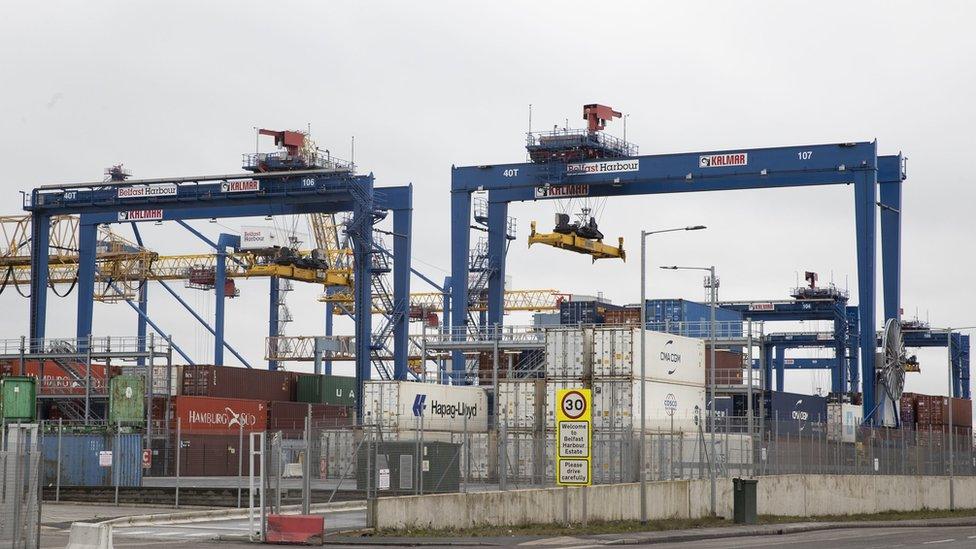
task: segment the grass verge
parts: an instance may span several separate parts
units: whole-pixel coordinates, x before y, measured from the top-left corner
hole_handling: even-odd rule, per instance
[[[370,536],[384,537],[433,538],[462,538],[536,536],[575,536],[592,534],[628,533],[637,532],[681,530],[710,527],[733,526],[732,521],[721,518],[704,517],[697,519],[682,519],[654,520],[642,525],[639,521],[592,521],[585,527],[580,525],[535,524],[505,527],[495,527],[491,526],[455,529],[424,529],[382,530],[371,533]],[[873,514],[843,515],[828,515],[809,517],[760,515],[758,524],[779,524],[805,522],[847,522],[910,520],[968,517],[976,515],[976,509],[955,510],[957,511],[927,510],[908,512],[888,512]]]

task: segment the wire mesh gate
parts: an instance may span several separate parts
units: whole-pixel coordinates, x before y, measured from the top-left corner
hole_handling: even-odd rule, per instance
[[[0,489],[0,547],[19,548],[39,548],[40,500],[41,484],[39,480],[41,452],[39,447],[38,428],[37,424],[9,424],[3,435],[3,439],[0,445],[0,469],[3,479]]]

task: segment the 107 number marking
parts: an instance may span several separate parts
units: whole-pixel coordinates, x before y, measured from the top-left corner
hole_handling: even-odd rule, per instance
[[[798,159],[803,160],[808,160],[812,158],[813,151],[801,151],[797,153],[798,157]]]

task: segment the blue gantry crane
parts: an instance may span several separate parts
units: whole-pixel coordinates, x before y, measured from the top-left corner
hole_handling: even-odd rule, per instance
[[[855,247],[857,251],[859,319],[861,333],[873,333],[879,324],[875,314],[877,224],[880,208],[884,306],[884,318],[900,318],[900,294],[901,186],[907,175],[902,154],[878,157],[877,142],[847,142],[767,148],[737,149],[654,155],[637,155],[637,147],[601,132],[606,121],[615,115],[601,115],[600,105],[585,105],[584,116],[591,123],[587,129],[560,129],[528,134],[527,146],[532,162],[487,164],[452,168],[451,201],[452,281],[451,324],[458,338],[476,326],[470,326],[468,311],[468,285],[456,282],[469,280],[471,241],[472,194],[487,193],[487,324],[502,326],[506,252],[508,205],[513,202],[561,199],[575,197],[615,197],[684,192],[716,191],[827,185],[853,185],[855,206]],[[861,379],[874,380],[876,342],[866,338],[860,341]],[[874,407],[875,391],[872,383],[863,384],[865,415]],[[466,366],[463,353],[456,351],[452,357],[452,370],[461,376]]]
[[[354,287],[356,374],[359,385],[371,377],[371,271],[375,254],[384,253],[393,255],[393,309],[394,379],[407,379],[407,365],[412,196],[412,186],[374,187],[374,175],[355,175],[352,165],[314,151],[286,151],[244,155],[244,167],[253,173],[132,180],[114,180],[40,186],[25,194],[23,207],[31,214],[31,249],[30,340],[31,351],[39,351],[46,334],[49,243],[49,234],[52,215],[79,214],[79,250],[76,339],[81,346],[92,333],[93,295],[95,283],[96,230],[102,224],[130,223],[141,246],[140,222],[178,222],[218,251],[218,272],[228,247],[233,248],[236,242],[226,238],[214,243],[185,223],[189,220],[324,213],[352,212],[346,230],[352,242]],[[385,216],[392,211],[395,236],[391,250],[378,250],[373,243],[374,224]],[[217,310],[212,331],[215,336],[215,358],[221,357],[226,343],[223,336],[223,283],[215,283]],[[146,324],[165,334],[149,315],[143,291],[137,308],[140,336],[145,334]],[[275,289],[272,283],[270,332],[274,337]]]

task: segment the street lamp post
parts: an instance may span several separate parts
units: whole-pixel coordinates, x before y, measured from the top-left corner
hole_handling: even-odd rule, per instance
[[[710,360],[711,366],[709,376],[709,383],[707,409],[709,416],[710,444],[712,457],[709,461],[710,493],[710,509],[712,516],[716,516],[716,485],[714,455],[715,449],[715,415],[714,411],[715,391],[716,327],[717,283],[714,266],[702,267],[661,266],[661,269],[674,270],[700,270],[709,272],[708,285],[710,289]]]
[[[646,389],[645,384],[646,370],[645,345],[647,320],[646,285],[646,237],[650,235],[669,232],[701,230],[707,227],[702,225],[651,231],[641,231],[641,283],[640,294],[641,308],[640,313],[641,317],[640,328],[640,398],[641,402],[640,419],[640,439],[639,462],[640,488],[640,518],[642,525],[648,522],[646,495],[646,476],[645,472],[646,456],[646,420],[645,416],[646,402]]]

